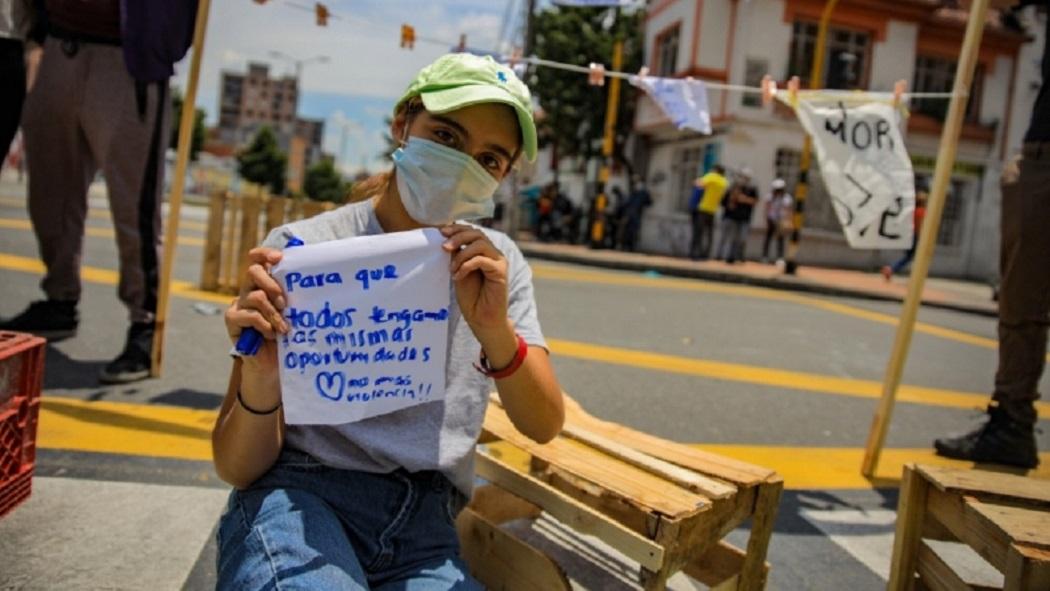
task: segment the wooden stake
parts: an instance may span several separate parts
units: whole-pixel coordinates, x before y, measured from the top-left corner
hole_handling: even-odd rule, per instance
[[[170,198],[165,236],[156,315],[156,326],[152,348],[151,377],[160,377],[162,368],[164,340],[173,266],[178,236],[179,219],[183,194],[196,111],[196,96],[201,62],[211,0],[200,0],[198,4],[192,48],[192,55],[188,81],[181,114],[177,150],[177,158]]]
[[[966,32],[956,73],[953,94],[942,133],[931,192],[929,196],[926,216],[921,230],[908,288],[897,329],[894,345],[884,376],[882,396],[871,426],[861,473],[869,479],[874,476],[892,414],[896,395],[908,353],[917,313],[934,248],[955,158],[966,105],[981,42],[989,0],[973,0],[971,7]]]

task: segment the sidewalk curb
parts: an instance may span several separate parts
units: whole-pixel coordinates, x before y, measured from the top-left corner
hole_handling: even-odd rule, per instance
[[[568,252],[558,252],[540,248],[533,248],[530,243],[518,241],[519,248],[527,258],[574,264],[617,270],[640,272],[654,271],[666,276],[734,283],[774,289],[840,297],[849,297],[876,301],[903,302],[903,298],[871,291],[819,283],[783,275],[777,278],[758,277],[737,273],[700,268],[688,268],[627,260],[614,261]],[[931,308],[950,310],[985,317],[998,318],[997,309],[957,302],[924,299],[921,305]]]

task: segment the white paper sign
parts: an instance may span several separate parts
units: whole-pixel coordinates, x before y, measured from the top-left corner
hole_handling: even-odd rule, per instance
[[[291,331],[277,340],[285,419],[288,424],[345,424],[444,398],[451,285],[448,253],[441,248],[444,238],[435,228],[354,238],[288,248],[272,274],[284,288],[288,304],[283,314]]]
[[[650,76],[633,76],[629,79],[632,84],[645,90],[660,107],[666,116],[670,119],[677,129],[690,128],[704,134],[712,134],[706,86],[701,80],[656,77]]]
[[[825,185],[850,246],[854,248],[879,249],[905,249],[911,246],[913,229],[912,222],[915,201],[913,169],[900,132],[897,113],[890,104],[874,102],[848,106],[844,101],[826,102],[800,100],[796,112],[800,122],[813,141]]]

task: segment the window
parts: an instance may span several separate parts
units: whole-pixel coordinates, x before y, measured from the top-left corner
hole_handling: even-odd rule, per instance
[[[652,69],[655,76],[673,76],[677,69],[677,60],[679,44],[680,25],[676,24],[670,29],[659,34],[656,39],[656,45],[654,55],[656,61]]]
[[[866,32],[830,27],[827,36],[821,87],[832,89],[856,89],[865,87],[869,64],[870,35]],[[793,26],[793,33],[788,76],[799,76],[802,86],[808,86],[815,49],[818,27],[817,23],[796,21]]]
[[[720,144],[714,142],[698,146],[679,150],[676,159],[674,171],[675,171],[676,211],[689,212],[689,202],[695,180],[710,170],[719,161],[720,151]]]
[[[763,78],[769,71],[769,65],[768,61],[763,59],[747,58],[745,62],[745,70],[744,85],[754,87],[760,86]],[[762,107],[762,98],[760,94],[749,92],[742,94],[742,105],[749,107]]]
[[[968,182],[961,179],[951,179],[945,198],[945,202],[937,237],[937,245],[947,247],[957,246],[961,238],[960,234],[965,220],[966,204],[963,198]],[[932,175],[920,174],[916,177],[928,186],[932,185]]]
[[[775,157],[774,169],[777,178],[783,179],[787,184],[789,192],[794,192],[794,188],[798,180],[800,168],[801,154],[799,150],[790,148],[778,148]]]
[[[943,58],[919,55],[916,60],[915,73],[913,88],[914,92],[952,92],[956,67],[956,62]],[[911,100],[910,107],[912,111],[930,116],[940,121],[946,118],[949,101],[945,99],[921,98]],[[978,123],[980,107],[979,98],[982,92],[983,68],[978,64],[974,77],[971,92],[964,117],[967,122]]]

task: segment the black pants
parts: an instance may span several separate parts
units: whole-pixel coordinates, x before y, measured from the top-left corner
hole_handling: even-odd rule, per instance
[[[999,298],[999,361],[995,379],[994,399],[1007,405],[1008,411],[1015,420],[1035,424],[1036,414],[1033,402],[1039,398],[1038,386],[1046,361],[1048,331],[1050,327],[1050,234],[1047,230],[1050,225],[1050,142],[1025,143],[1021,160],[1005,169],[1002,176],[1001,237],[1001,282]]]
[[[20,123],[22,107],[25,96],[26,74],[23,42],[17,40],[9,39],[0,39],[0,105],[0,170]]]
[[[710,257],[710,252],[713,240],[714,222],[714,214],[698,211],[692,211],[692,237],[690,249],[690,257],[694,260],[706,259]]]

